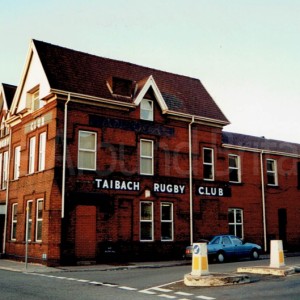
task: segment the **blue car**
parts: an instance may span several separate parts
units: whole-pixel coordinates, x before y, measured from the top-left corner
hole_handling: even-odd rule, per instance
[[[259,259],[262,249],[259,245],[251,243],[245,243],[239,238],[233,235],[217,235],[212,238],[211,241],[207,242],[207,248],[208,258],[215,260],[221,263],[226,260],[230,260],[244,258]],[[191,258],[192,256],[193,247],[191,246],[186,247],[185,256],[187,258]]]

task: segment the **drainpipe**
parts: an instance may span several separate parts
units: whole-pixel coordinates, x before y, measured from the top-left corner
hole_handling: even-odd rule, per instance
[[[62,175],[62,193],[61,214],[61,218],[64,218],[65,208],[65,186],[66,168],[66,152],[67,134],[67,124],[68,108],[68,104],[71,99],[71,96],[69,92],[68,94],[68,98],[66,102],[65,101],[64,118],[64,127],[63,146],[63,159],[62,164],[63,162]]]
[[[9,129],[9,145],[8,152],[7,171],[7,175],[6,194],[6,208],[4,225],[3,244],[3,253],[7,252],[6,251],[6,247],[7,229],[8,212],[8,208],[9,190],[9,184],[10,170],[10,166],[11,148],[11,136],[12,138],[11,130],[11,126]]]
[[[190,243],[192,246],[193,242],[193,182],[192,178],[193,172],[192,167],[192,125],[194,122],[194,116],[192,116],[192,120],[189,124],[189,178],[190,204]]]
[[[264,173],[263,156],[264,152],[263,149],[260,153],[260,157],[261,173],[261,178],[262,196],[262,204],[263,222],[263,226],[264,244],[264,250],[266,253],[267,249],[267,241],[266,224],[266,217],[265,200],[265,192],[264,177]]]

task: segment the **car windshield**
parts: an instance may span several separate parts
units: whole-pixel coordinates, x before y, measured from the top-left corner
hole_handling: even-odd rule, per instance
[[[217,236],[218,237],[214,237],[209,243],[210,244],[219,244],[221,239],[221,238]]]

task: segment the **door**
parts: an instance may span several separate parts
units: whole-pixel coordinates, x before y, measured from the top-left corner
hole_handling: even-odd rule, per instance
[[[89,260],[90,259],[95,259],[96,255],[96,206],[90,206],[80,205],[76,207],[76,224],[75,229],[76,227],[75,242],[75,252],[77,259]]]

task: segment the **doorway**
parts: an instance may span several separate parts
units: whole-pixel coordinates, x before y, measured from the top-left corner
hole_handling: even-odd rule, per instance
[[[89,260],[90,259],[95,259],[96,255],[96,206],[80,205],[76,207],[76,229],[75,238],[75,252],[77,259]]]

